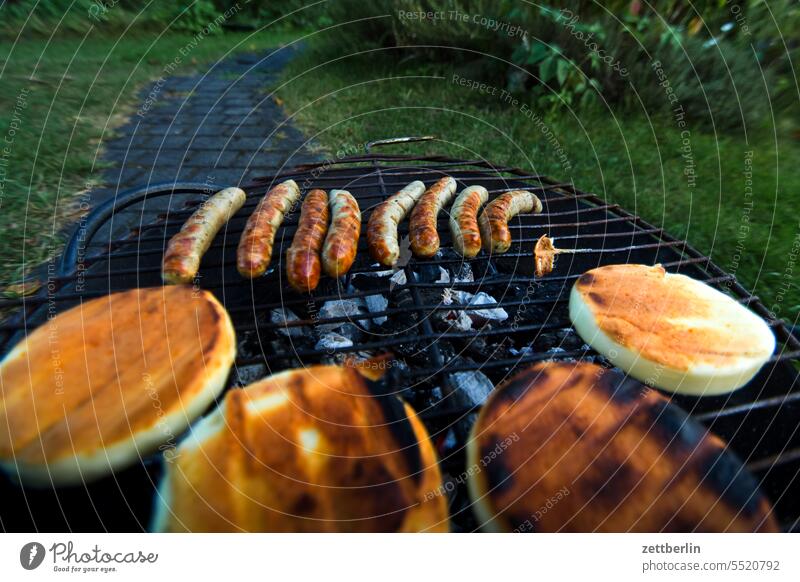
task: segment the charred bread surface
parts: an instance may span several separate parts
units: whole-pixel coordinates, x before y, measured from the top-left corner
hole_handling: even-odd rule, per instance
[[[617,372],[593,364],[543,362],[523,371],[492,392],[473,428],[468,445],[468,466],[476,467],[467,484],[482,527],[488,531],[545,532],[735,532],[778,531],[769,503],[759,490],[756,480],[722,441],[657,392]]]
[[[374,393],[358,371],[348,367],[316,366],[279,373],[247,387],[229,391],[220,407],[198,424],[179,447],[174,462],[167,464],[153,527],[156,531],[385,532],[448,531],[448,512],[435,453],[424,427],[411,408],[394,396]]]

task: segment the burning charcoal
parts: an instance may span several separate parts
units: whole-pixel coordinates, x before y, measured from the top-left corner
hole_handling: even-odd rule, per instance
[[[453,430],[448,430],[446,435],[439,448],[439,453],[441,457],[445,457],[460,446],[457,438]]]
[[[557,332],[557,337],[559,337],[560,341],[559,345],[567,351],[571,351],[581,349],[581,346],[585,344],[580,337],[575,332],[573,328],[566,328]]]
[[[305,333],[305,329],[303,326],[291,327],[285,326],[289,322],[300,321],[300,318],[293,312],[289,309],[273,309],[270,313],[270,323],[280,326],[275,328],[278,333],[287,337],[297,337],[301,336]]]
[[[414,304],[413,296],[411,290],[406,288],[400,290],[396,293],[395,300],[396,305],[400,308],[413,308]]]
[[[267,376],[267,369],[265,365],[261,364],[254,364],[256,365],[240,366],[235,366],[234,383],[239,386],[246,386],[255,382]]]
[[[472,370],[453,373],[448,378],[449,382],[447,386],[455,405],[467,408],[482,405],[494,388],[492,381],[484,374],[478,370]]]
[[[367,308],[370,313],[376,313],[385,311],[388,306],[388,301],[382,294],[378,294],[364,297]],[[372,321],[379,326],[386,322],[388,318],[385,316],[374,317]]]
[[[462,310],[451,310],[449,311],[437,311],[434,320],[439,323],[438,327],[442,328],[446,331],[465,332],[472,329],[472,319]]]
[[[459,351],[462,355],[472,357],[481,362],[497,359],[502,359],[508,356],[507,351],[503,345],[495,342],[491,339],[479,336],[473,336],[465,338],[457,339],[452,340],[459,346]]]
[[[346,337],[334,332],[330,332],[323,335],[322,336],[315,346],[315,349],[320,350],[327,350],[332,351],[336,349],[352,347],[353,345],[353,341]]]
[[[257,333],[253,331],[244,331],[244,332],[237,334],[237,356],[244,359],[260,358],[263,357],[262,347]]]
[[[353,276],[352,281],[352,285],[358,290],[366,291],[375,290],[385,291],[390,285],[391,277],[393,272],[389,269],[384,271],[368,272],[359,273]]]

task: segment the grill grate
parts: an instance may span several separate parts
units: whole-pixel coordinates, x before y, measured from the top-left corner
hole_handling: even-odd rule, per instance
[[[468,418],[478,407],[456,405],[451,384],[455,373],[479,370],[496,384],[525,364],[548,359],[589,359],[608,366],[573,333],[565,307],[573,280],[590,268],[615,262],[662,263],[668,271],[686,274],[722,289],[766,319],[780,343],[771,361],[748,386],[729,395],[701,398],[676,396],[672,399],[728,442],[760,480],[786,530],[798,529],[800,499],[793,493],[800,468],[800,390],[797,383],[800,342],[780,320],[772,320],[763,304],[701,252],[623,209],[565,183],[480,160],[458,160],[437,156],[368,154],[301,166],[258,180],[247,189],[248,201],[214,241],[202,263],[200,285],[216,294],[231,314],[241,346],[231,382],[242,379],[244,370],[261,366],[269,373],[355,354],[390,352],[407,365],[390,369],[385,380],[417,408],[439,450],[444,472],[457,477],[464,469],[463,447]],[[406,283],[393,283],[384,268],[371,264],[362,236],[357,260],[349,274],[338,281],[324,278],[313,296],[301,296],[290,290],[284,279],[283,257],[296,228],[298,212],[288,216],[278,235],[271,269],[265,277],[254,281],[241,279],[235,270],[235,249],[245,222],[257,202],[274,183],[292,177],[303,189],[347,189],[358,199],[365,221],[374,206],[414,179],[430,184],[444,175],[454,176],[460,188],[479,183],[493,195],[520,188],[536,191],[545,206],[542,215],[519,215],[511,225],[515,241],[509,253],[466,260],[452,252],[446,212],[439,219],[442,253],[430,261],[411,259],[403,267]],[[169,184],[130,191],[95,210],[69,242],[59,268],[54,270],[46,288],[32,296],[0,301],[0,308],[18,310],[0,326],[3,353],[53,313],[113,291],[160,285],[160,260],[167,242],[206,195],[219,188],[198,184]],[[0,492],[5,500],[0,523],[5,530],[145,530],[161,468],[155,455],[137,466],[86,487],[39,491],[20,488],[2,478]],[[362,339],[353,346],[322,349],[293,338],[294,328],[316,331],[341,322],[356,326]],[[443,312],[504,308],[509,319],[469,331],[443,330],[434,317]],[[532,246],[542,233],[553,237],[559,247],[587,249],[579,253],[560,255],[552,274],[541,280],[533,278]],[[390,300],[384,309],[353,315],[322,315],[325,303],[380,295]],[[448,289],[487,293],[497,302],[492,305],[444,305],[441,295]],[[455,529],[474,528],[461,484],[450,504]],[[299,316],[296,321],[272,321],[270,311],[289,308]],[[455,281],[467,264],[475,279]],[[407,138],[374,144],[415,141]],[[400,228],[401,236],[407,233],[407,221]]]

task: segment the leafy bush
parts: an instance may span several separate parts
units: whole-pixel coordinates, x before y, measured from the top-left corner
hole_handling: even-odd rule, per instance
[[[126,28],[133,22],[138,29],[160,31],[169,26],[171,30],[186,32],[197,32],[227,13],[233,16],[225,22],[226,26],[254,28],[271,22],[282,16],[311,4],[311,0],[284,0],[278,3],[261,0],[252,0],[246,3],[240,0],[194,0],[190,3],[154,2],[146,5],[138,0],[51,0],[44,2],[37,0],[11,0],[0,3],[0,35],[15,37],[21,29],[27,34],[51,35],[55,29],[61,34],[68,33],[84,34],[91,29],[114,34]],[[282,27],[304,27],[322,26],[329,22],[328,17],[318,9],[307,8],[281,21]]]
[[[733,10],[730,3],[715,1],[689,3],[673,0],[657,3],[657,13],[639,1],[574,1],[553,5],[505,0],[490,2],[482,0],[380,0],[368,3],[360,0],[342,0],[325,4],[327,13],[334,23],[348,23],[320,40],[317,48],[331,58],[377,48],[392,49],[398,60],[424,61],[427,67],[464,67],[483,80],[526,96],[540,107],[551,108],[608,103],[644,109],[651,113],[670,111],[671,105],[651,64],[659,60],[688,117],[718,128],[735,128],[746,122],[749,127],[768,117],[770,104],[781,109],[796,106],[798,100],[785,47],[775,46],[778,35],[772,13],[782,18],[781,28],[796,32],[800,18],[796,4],[783,0],[780,10],[759,0],[744,1]],[[790,52],[797,53],[797,33],[788,41]],[[411,16],[426,13],[425,19]]]

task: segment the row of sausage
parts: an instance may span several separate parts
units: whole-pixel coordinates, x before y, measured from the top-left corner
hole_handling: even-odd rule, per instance
[[[503,193],[488,204],[489,192],[481,186],[468,186],[456,197],[457,182],[451,177],[444,177],[428,188],[420,181],[414,181],[377,206],[370,216],[367,227],[368,250],[372,258],[388,268],[397,264],[400,254],[398,226],[409,214],[409,237],[411,249],[415,256],[425,258],[433,257],[441,246],[436,222],[440,211],[453,201],[449,223],[455,250],[467,258],[475,257],[482,248],[493,253],[504,253],[512,246],[508,220],[519,213],[542,212],[542,204],[537,196],[525,189]],[[355,198],[346,190],[312,190],[308,192],[302,204],[298,226],[286,257],[288,282],[298,292],[311,292],[317,287],[322,272],[335,279],[347,273],[355,260],[361,228],[361,211]],[[198,272],[201,259],[219,230],[244,204],[247,195],[240,188],[226,188],[205,201],[169,242],[163,259],[162,276],[165,283],[180,284],[191,282]],[[259,203],[245,225],[237,250],[237,269],[244,278],[257,278],[265,273],[271,261],[276,234],[285,217],[301,198],[300,188],[292,179],[273,187]]]

